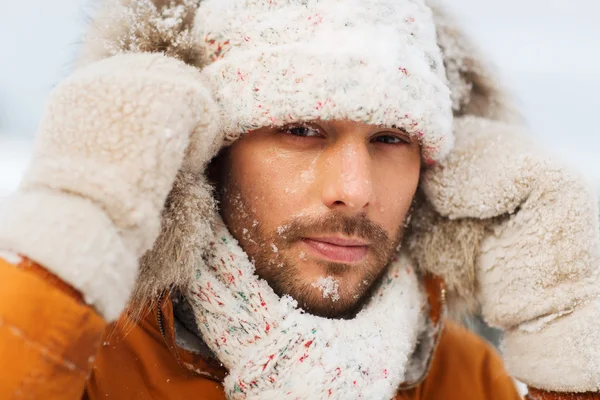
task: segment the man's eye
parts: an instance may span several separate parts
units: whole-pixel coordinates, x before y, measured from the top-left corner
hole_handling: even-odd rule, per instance
[[[287,133],[297,137],[316,137],[320,136],[319,132],[316,130],[309,127],[301,126],[291,126],[293,127],[288,127],[283,130],[284,133]]]
[[[397,136],[389,135],[383,135],[375,138],[374,141],[385,144],[395,145],[398,144],[409,144],[410,142],[408,139]]]

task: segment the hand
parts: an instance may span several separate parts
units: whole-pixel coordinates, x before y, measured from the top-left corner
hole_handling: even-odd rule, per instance
[[[535,147],[523,127],[473,117],[456,119],[456,146],[446,160],[426,173],[423,186],[428,202],[437,213],[425,212],[417,217],[412,246],[420,266],[446,278],[449,290],[477,301],[486,322],[505,331],[504,353],[509,371],[523,382],[537,388],[560,391],[596,391],[600,386],[600,336],[595,326],[600,316],[600,235],[597,200],[588,183],[554,158]]]
[[[187,153],[204,154],[201,159],[193,159],[198,169],[212,157],[209,151],[197,151],[200,146],[216,148],[217,132],[212,101],[202,85],[199,71],[176,60],[157,54],[123,54],[101,61],[77,71],[57,87],[51,95],[36,138],[34,155],[18,192],[3,205],[0,217],[0,247],[21,253],[41,264],[81,291],[91,303],[108,319],[117,318],[128,299],[137,272],[138,258],[152,246],[159,232],[161,212],[166,198]]]

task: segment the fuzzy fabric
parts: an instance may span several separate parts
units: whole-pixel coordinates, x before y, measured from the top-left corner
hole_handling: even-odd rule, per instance
[[[479,306],[487,323],[505,330],[504,354],[509,362],[508,369],[522,381],[538,388],[561,391],[600,391],[600,332],[590,328],[600,320],[600,309],[596,306],[600,293],[600,232],[597,197],[588,182],[532,143],[521,126],[471,117],[456,118],[457,141],[452,153],[446,160],[426,172],[423,189],[438,213],[472,226],[472,235],[478,236],[478,251],[471,255],[470,273],[463,276],[473,285],[468,293]],[[442,225],[430,225],[426,218],[413,227],[418,233],[412,239],[422,266],[426,262],[444,276],[460,277],[451,268],[456,261],[447,257],[448,241],[458,232],[440,231]],[[523,351],[527,348],[539,350],[552,347],[553,352]],[[432,247],[424,243],[439,243],[438,252],[431,252]],[[566,321],[578,321],[578,326],[568,329]],[[561,373],[559,378],[555,370],[560,366]],[[457,285],[455,280],[449,280],[450,284]],[[577,362],[570,359],[577,354]]]
[[[255,275],[254,266],[221,222],[217,221],[215,239],[207,253],[206,262],[197,267],[186,296],[191,305],[204,340],[230,372],[224,383],[229,399],[281,399],[285,398],[320,399],[392,399],[404,380],[409,357],[416,347],[418,330],[405,328],[423,326],[427,313],[427,301],[409,258],[399,257],[393,261],[368,305],[353,320],[332,320],[303,313],[290,297],[279,298],[267,283]]]
[[[427,172],[423,178],[422,190],[406,240],[419,269],[435,273],[447,280],[450,305],[456,310],[461,307],[481,308],[487,321],[506,330],[505,355],[511,372],[521,380],[539,388],[552,390],[595,391],[600,387],[598,356],[599,331],[593,327],[600,315],[597,305],[598,246],[597,205],[594,196],[580,178],[531,145],[519,115],[475,48],[439,5],[430,2],[452,98],[456,144],[449,156]],[[134,298],[136,304],[142,304],[163,290],[175,287],[187,290],[195,284],[194,273],[210,248],[214,200],[209,186],[198,172],[220,145],[211,138],[191,142],[196,151],[187,155],[162,214],[162,231],[154,248],[144,256]],[[197,32],[208,32],[197,20],[198,0],[106,0],[85,42],[81,65],[122,53],[161,52],[201,69],[211,60],[210,45]],[[44,238],[15,230],[3,237],[14,240],[17,231],[23,241],[42,243]],[[54,252],[65,263],[79,256],[72,248],[58,253],[54,245]],[[57,241],[56,229],[48,228],[45,236]],[[93,249],[79,249],[91,259],[97,256]],[[101,125],[101,115],[93,115],[94,108],[88,113]],[[229,49],[222,61],[235,54],[235,49]],[[148,237],[140,236],[136,239],[145,244]],[[179,103],[169,97],[169,107]],[[90,233],[95,229],[90,218]],[[210,21],[220,26],[223,21]]]
[[[191,64],[201,69],[206,66],[199,47],[190,42],[198,0],[103,0],[99,5],[86,36],[78,64],[83,66],[114,55],[141,52],[160,52]],[[135,309],[153,299],[161,292],[172,287],[184,287],[188,284],[186,271],[192,269],[201,259],[207,240],[202,230],[195,228],[200,224],[207,224],[208,212],[214,205],[208,186],[184,168],[179,177],[163,212],[161,235],[152,251],[145,255],[142,261],[141,271],[132,300]],[[433,13],[438,39],[453,95],[453,109],[456,116],[475,115],[491,119],[519,120],[517,114],[473,44],[444,9],[437,2],[429,1]],[[464,309],[465,304],[476,304],[469,293],[473,292],[472,280],[463,280],[457,277],[474,274],[471,267],[482,236],[470,233],[472,225],[461,220],[448,220],[435,212],[425,199],[418,205],[417,214],[422,209],[432,209],[427,220],[433,230],[441,223],[449,237],[461,237],[461,241],[449,240],[445,249],[438,248],[439,240],[427,241],[431,246],[422,247],[424,253],[432,254],[431,263],[424,263],[420,268],[439,273],[447,280],[452,280],[456,284],[448,287],[448,296],[455,310]],[[436,261],[447,258],[455,260],[451,267],[446,268]],[[183,164],[194,163],[189,156]]]
[[[452,119],[450,95],[430,9],[420,0],[353,1],[341,3],[334,1],[314,1],[306,3],[224,0],[176,0],[114,0],[99,8],[89,31],[77,64],[83,65],[105,57],[123,52],[158,51],[200,67],[221,110],[224,124],[221,128],[231,142],[248,130],[270,125],[278,125],[300,120],[346,118],[367,123],[401,127],[414,134],[423,142],[425,162],[440,160],[452,146]],[[376,101],[368,100],[374,89],[381,93]],[[300,83],[311,90],[298,91],[296,84]],[[336,78],[329,73],[337,70]]]
[[[218,148],[214,106],[199,79],[199,71],[180,62],[161,55],[143,54],[128,54],[115,56],[81,69],[57,87],[51,97],[36,138],[34,155],[17,193],[6,201],[0,212],[0,248],[24,254],[46,267],[84,293],[92,304],[109,320],[118,318],[130,295],[138,269],[137,259],[152,247],[160,231],[160,219],[165,200],[186,155],[195,161],[186,164],[186,169],[199,174]],[[64,242],[73,243],[71,252],[64,249]]]
[[[555,348],[559,343],[553,327],[565,318],[576,321],[586,299],[593,299],[596,284],[592,281],[598,265],[592,256],[592,245],[596,240],[594,198],[578,180],[559,178],[570,174],[567,169],[553,167],[535,148],[521,145],[530,142],[521,118],[480,53],[438,2],[429,0],[451,92],[455,123],[456,148],[448,158],[424,175],[421,197],[417,203],[406,241],[420,269],[437,274],[446,280],[450,313],[483,308],[488,322],[508,330],[505,347],[510,370],[522,380],[541,388],[556,389],[594,390],[595,365],[585,362],[587,379],[577,380],[578,372],[557,378],[549,368],[540,368],[542,355],[523,352],[528,342],[511,340],[518,337]],[[196,48],[188,41],[202,31],[193,2],[180,0],[171,2],[143,0],[123,0],[126,13],[121,13],[108,24],[96,23],[85,47],[103,50],[86,52],[88,61],[121,52],[140,51],[160,51],[203,68],[211,61],[203,39]],[[134,300],[139,304],[170,286],[183,287],[189,285],[188,272],[200,263],[208,238],[198,226],[208,225],[214,204],[208,197],[211,189],[189,174],[180,177],[163,214],[163,232],[154,249],[144,257]],[[491,257],[495,235],[503,231],[502,240],[510,235],[505,226],[522,224],[530,238],[517,234],[512,243],[529,243],[522,249],[545,257],[520,262],[518,252],[510,259]],[[584,331],[559,331],[572,340],[560,342],[562,353],[570,355],[583,354]],[[527,219],[528,212],[521,213],[523,207],[563,216],[546,222],[537,232],[533,224],[541,219]],[[520,326],[544,320],[544,313],[549,313],[551,320],[540,331],[523,336],[511,336]],[[544,201],[566,191],[581,194],[576,201]],[[533,279],[529,288],[518,283],[520,278],[530,275]],[[582,294],[560,290],[568,286],[586,289]],[[557,242],[551,232],[564,232],[564,238]],[[550,304],[543,299],[556,295],[557,303]],[[505,170],[512,162],[520,167]],[[521,293],[528,296],[526,301],[519,301]],[[563,243],[566,247],[553,247],[555,243]],[[570,251],[569,245],[576,245],[577,251]],[[583,262],[577,259],[576,254],[584,255]],[[173,29],[161,29],[170,23]],[[553,175],[554,179],[541,178]]]
[[[189,65],[202,66],[202,51],[192,34],[191,27],[200,0],[102,0],[91,4],[96,4],[82,47],[77,58],[76,66],[81,67],[121,53],[159,52],[169,57],[178,59]]]
[[[505,87],[500,85],[497,75],[492,64],[488,63],[485,56],[472,39],[465,34],[447,9],[448,2],[444,0],[427,0],[426,3],[431,7],[437,32],[438,44],[441,49],[451,92],[454,113],[457,117],[470,115],[508,122],[523,123],[524,119],[513,103]]]
[[[0,202],[0,247],[21,254],[43,265],[83,294],[87,303],[94,306],[108,321],[118,319],[129,296],[137,275],[137,259],[125,245],[114,223],[97,206],[87,199],[48,189],[38,189],[32,192],[19,192]],[[78,245],[64,246],[65,239]]]
[[[194,36],[203,48],[205,66],[202,71],[221,110],[224,134],[231,141],[251,130],[270,125],[282,125],[296,121],[322,119],[346,119],[370,124],[402,128],[421,140],[425,162],[440,161],[452,147],[452,117],[450,95],[431,11],[421,0],[317,0],[300,2],[293,0],[272,2],[261,0],[203,0],[195,16]]]
[[[142,51],[163,53],[201,68],[205,67],[199,46],[194,45],[192,30],[198,0],[105,0],[100,2],[85,40],[78,64],[83,65],[117,54]],[[142,259],[141,277],[138,282],[133,300],[134,304],[143,304],[171,286],[181,287],[186,285],[186,271],[193,267],[201,257],[206,240],[202,234],[190,234],[198,223],[202,224],[211,200],[201,194],[211,190],[188,173],[178,180],[186,184],[177,185],[171,194],[163,215],[163,230],[155,248]],[[463,33],[457,23],[439,1],[429,0],[433,15],[439,43],[451,90],[455,116],[478,116],[484,119],[518,122],[522,120],[505,91],[498,83],[489,65],[468,36]],[[424,216],[413,221],[422,220],[421,226],[429,226],[431,235],[415,235],[425,239],[417,245],[420,249],[418,257],[422,262],[419,267],[438,274],[448,281],[448,296],[451,314],[456,314],[467,308],[475,311],[477,303],[472,295],[475,290],[475,280],[462,278],[475,276],[475,258],[482,238],[481,229],[472,229],[482,223],[477,219],[448,219],[436,212],[425,197],[419,204],[415,213]],[[459,131],[455,135],[467,136]],[[445,260],[453,260],[448,266]]]
[[[598,346],[598,317],[600,313],[600,301],[596,299],[581,302],[568,309],[546,316],[527,324],[522,324],[505,336],[503,345],[506,363],[511,372],[529,386],[559,392],[598,392],[600,384],[600,346]]]

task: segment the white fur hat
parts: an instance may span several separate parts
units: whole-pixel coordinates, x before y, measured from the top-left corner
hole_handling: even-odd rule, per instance
[[[206,66],[202,72],[221,110],[222,128],[228,141],[234,141],[242,133],[261,127],[318,119],[346,119],[376,125],[401,128],[420,138],[423,148],[423,157],[427,163],[438,161],[452,148],[452,114],[450,94],[431,10],[420,0],[203,0],[197,12],[194,33],[199,43],[203,44]]]

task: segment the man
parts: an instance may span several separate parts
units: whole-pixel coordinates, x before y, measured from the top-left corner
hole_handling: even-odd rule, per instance
[[[287,398],[452,399],[515,399],[519,397],[497,354],[483,342],[445,319],[445,308],[479,307],[487,321],[505,330],[504,356],[510,373],[530,386],[530,399],[600,398],[600,350],[598,329],[598,218],[595,198],[579,178],[533,147],[515,115],[463,37],[443,15],[417,0],[322,1],[279,1],[205,0],[162,3],[139,1],[111,2],[99,15],[83,52],[82,67],[53,92],[38,134],[33,161],[18,192],[0,207],[0,248],[6,250],[0,269],[0,352],[3,357],[0,398],[273,399]]]

